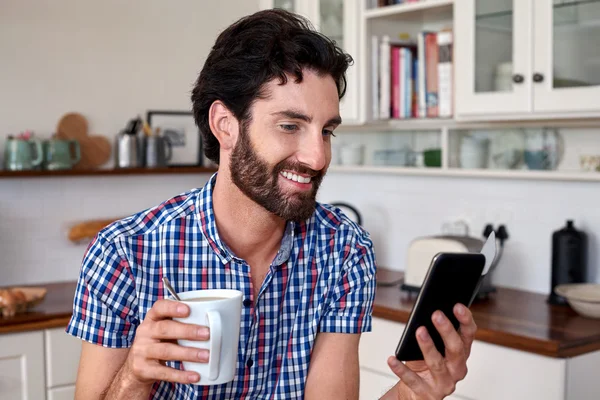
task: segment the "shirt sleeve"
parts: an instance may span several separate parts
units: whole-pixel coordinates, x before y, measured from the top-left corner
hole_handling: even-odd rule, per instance
[[[108,241],[99,234],[90,245],[83,260],[74,298],[72,317],[66,329],[67,333],[91,343],[113,348],[125,348],[131,346],[137,326],[139,325],[137,299],[135,288],[135,280],[128,262],[125,258],[120,256],[114,243]]]
[[[376,281],[376,266],[375,257],[371,241],[367,238],[354,246],[355,251],[343,263],[341,275],[337,283],[332,289],[333,293],[329,296],[329,300],[320,323],[320,332],[343,333],[359,333],[371,331],[373,303],[375,295]]]

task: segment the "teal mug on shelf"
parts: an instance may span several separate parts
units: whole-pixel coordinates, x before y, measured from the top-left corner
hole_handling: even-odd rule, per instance
[[[28,139],[9,137],[6,141],[5,145],[4,162],[5,169],[11,171],[20,171],[37,169],[43,163],[43,153],[41,141],[34,139]]]
[[[81,160],[81,155],[79,143],[75,140],[63,140],[54,138],[44,142],[44,167],[48,170],[61,170],[70,169]]]

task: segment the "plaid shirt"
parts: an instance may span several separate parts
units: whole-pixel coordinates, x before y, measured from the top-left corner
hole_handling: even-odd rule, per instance
[[[75,296],[73,314],[66,332],[86,341],[111,348],[126,348],[132,345],[136,330],[155,301],[165,296],[162,280],[163,274],[169,277],[176,291],[204,289],[236,289],[242,291],[245,300],[242,312],[236,376],[231,383],[213,386],[201,386],[158,382],[154,385],[150,399],[285,399],[302,397],[315,338],[319,332],[358,333],[370,331],[372,307],[375,291],[375,259],[371,240],[366,232],[335,208],[318,204],[312,217],[302,222],[288,222],[279,250],[262,284],[257,299],[253,298],[249,265],[243,259],[237,258],[219,237],[213,212],[212,194],[216,173],[202,189],[195,189],[164,202],[158,206],[118,221],[103,229],[91,243],[84,258]],[[181,369],[181,362],[169,362],[170,366]]]

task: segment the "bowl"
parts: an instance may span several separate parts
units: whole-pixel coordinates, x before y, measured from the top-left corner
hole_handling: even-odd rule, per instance
[[[555,293],[566,298],[570,306],[578,313],[583,316],[591,318],[600,318],[600,284],[588,283],[575,283],[571,284],[563,284],[555,287]]]

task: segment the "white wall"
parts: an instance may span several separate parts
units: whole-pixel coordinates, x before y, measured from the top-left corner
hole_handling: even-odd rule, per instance
[[[598,207],[600,188],[597,183],[568,182],[520,181],[515,180],[361,174],[349,174],[331,171],[325,179],[320,197],[324,202],[345,201],[355,205],[363,214],[364,226],[371,232],[375,245],[378,264],[400,270],[404,269],[408,244],[416,237],[441,233],[442,222],[464,218],[469,224],[473,236],[480,237],[487,222],[506,224],[510,237],[506,243],[504,254],[494,274],[495,284],[544,293],[549,290],[551,269],[551,232],[563,227],[567,218],[574,219],[576,228],[585,231],[589,237],[589,279],[600,282],[600,256],[598,249],[600,242],[600,211]]]
[[[30,128],[45,138],[53,133],[61,116],[70,111],[77,111],[87,117],[93,133],[112,137],[122,129],[130,118],[149,109],[190,110],[189,96],[193,84],[218,33],[228,25],[241,16],[258,10],[258,0],[218,0],[218,8],[214,0],[127,0],[80,1],[76,0],[1,0],[0,6],[0,135],[4,137]]]
[[[1,0],[0,5],[0,149],[4,148],[4,137],[30,128],[41,138],[50,137],[63,113],[78,111],[88,118],[91,132],[113,138],[131,117],[150,109],[189,110],[191,88],[218,33],[238,18],[258,10],[258,0],[220,0],[217,7],[213,0],[115,0],[93,1],[65,0]],[[66,238],[67,228],[77,221],[93,218],[110,218],[133,213],[205,182],[207,175],[162,176],[153,176],[10,179],[0,179],[0,285],[69,280],[76,279],[85,245],[71,245]]]

